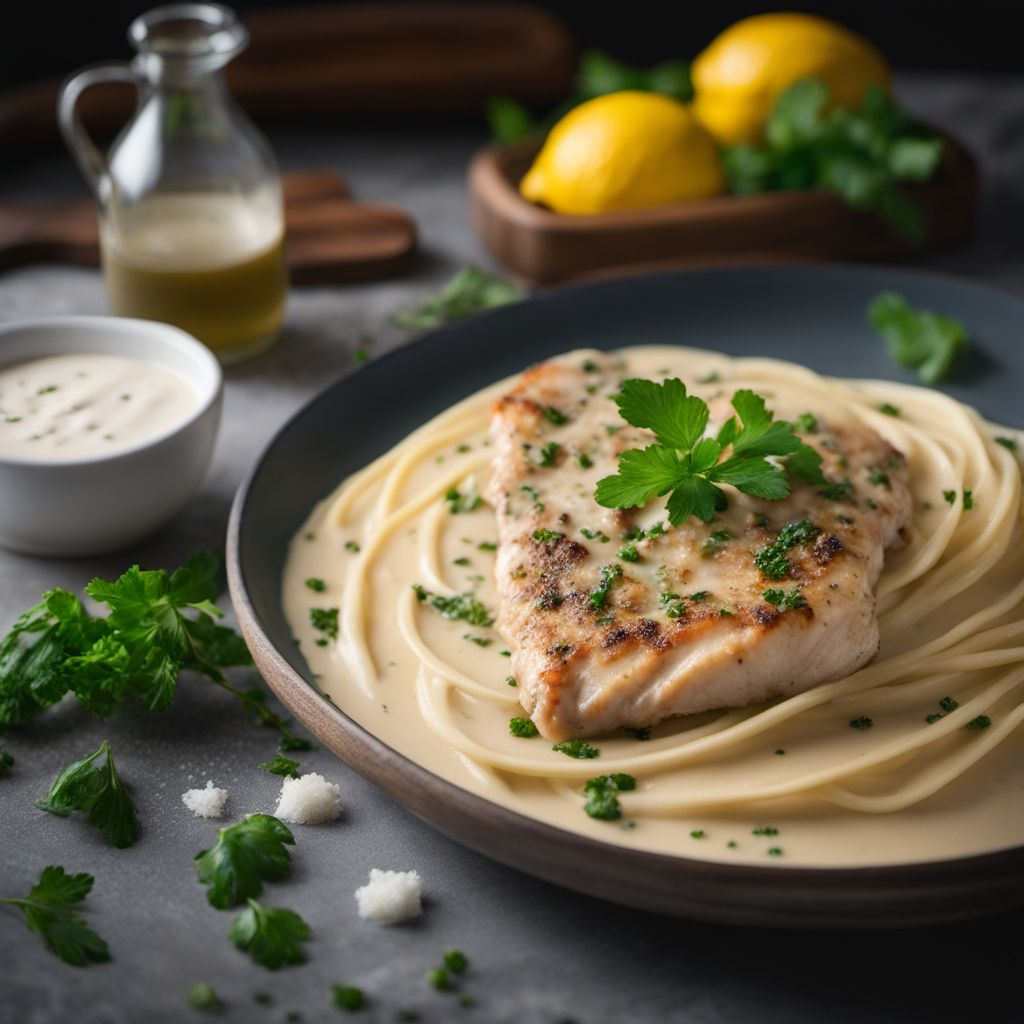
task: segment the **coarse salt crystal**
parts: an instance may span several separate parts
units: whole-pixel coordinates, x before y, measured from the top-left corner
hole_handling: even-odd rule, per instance
[[[296,778],[286,777],[283,782],[275,814],[281,820],[301,824],[317,824],[336,819],[341,814],[342,806],[339,788],[336,784],[329,782],[319,773],[307,773]]]
[[[193,811],[196,816],[207,818],[218,818],[223,815],[228,796],[227,790],[215,787],[212,781],[208,781],[204,789],[190,789],[182,794],[182,801],[189,810]]]
[[[364,919],[371,919],[383,924],[393,924],[418,916],[421,912],[422,883],[417,871],[393,871],[374,868],[370,870],[369,882],[355,892],[359,916]]]

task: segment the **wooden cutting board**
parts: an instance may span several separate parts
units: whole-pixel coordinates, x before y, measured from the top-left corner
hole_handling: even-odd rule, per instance
[[[312,284],[371,280],[403,274],[411,268],[416,252],[417,228],[411,217],[398,207],[353,201],[344,178],[331,171],[290,173],[283,176],[286,228],[286,254],[293,284]],[[33,262],[52,261],[97,266],[99,259],[96,205],[91,201],[38,204],[0,202],[0,269]]]
[[[299,6],[244,13],[242,19],[251,34],[251,45],[227,69],[233,97],[255,118],[287,121],[339,117],[434,117],[481,113],[488,98],[500,94],[529,103],[554,104],[570,92],[576,61],[576,45],[565,26],[545,10],[527,3],[378,2]],[[56,140],[57,81],[40,81],[0,92],[0,142],[39,142]],[[79,105],[88,128],[99,136],[109,135],[125,122],[135,108],[134,89],[121,84],[87,89]],[[107,59],[112,54],[91,54],[91,59]]]

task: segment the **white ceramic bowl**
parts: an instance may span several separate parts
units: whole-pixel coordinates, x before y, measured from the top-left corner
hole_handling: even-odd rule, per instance
[[[199,407],[171,429],[134,445],[99,456],[62,461],[0,456],[0,545],[26,553],[49,556],[73,556],[104,553],[130,545],[166,522],[196,491],[209,467],[222,407],[222,372],[216,359],[203,345],[181,330],[166,324],[135,319],[95,316],[63,316],[16,321],[0,325],[0,367],[40,357],[84,353],[98,353],[138,359],[177,371],[198,390]]]

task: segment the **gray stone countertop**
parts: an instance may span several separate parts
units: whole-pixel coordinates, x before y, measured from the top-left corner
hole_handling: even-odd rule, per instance
[[[230,790],[229,817],[273,809],[280,781],[255,767],[274,753],[275,736],[247,724],[234,701],[200,680],[187,678],[172,709],[159,716],[131,709],[102,722],[65,703],[2,741],[18,761],[0,787],[0,896],[24,894],[48,863],[97,876],[87,917],[113,948],[112,963],[77,971],[53,959],[7,908],[0,908],[0,1023],[153,1024],[199,1017],[184,1001],[190,985],[203,979],[214,984],[227,1006],[215,1020],[276,1023],[297,1010],[307,1022],[344,1017],[328,1003],[333,982],[362,986],[370,1003],[355,1020],[392,1021],[400,1010],[416,1010],[424,1022],[459,1020],[506,1024],[607,1024],[659,1022],[901,1022],[970,1019],[991,1023],[1021,1019],[1018,958],[1024,915],[902,933],[796,933],[749,930],[667,919],[621,908],[553,887],[464,850],[414,818],[325,751],[302,755],[303,769],[319,771],[341,786],[347,811],[336,824],[297,827],[292,876],[267,890],[268,902],[300,911],[314,929],[306,964],[270,974],[255,966],[224,938],[233,915],[210,908],[194,876],[191,857],[214,840],[218,824],[192,817],[180,803],[181,791],[210,779]],[[77,562],[40,560],[0,552],[0,630],[51,586],[79,588],[93,575],[114,576],[134,560],[151,567],[172,567],[194,548],[221,546],[232,495],[251,462],[287,418],[326,383],[352,370],[354,350],[367,335],[375,355],[407,339],[388,319],[469,261],[488,263],[467,221],[464,168],[483,135],[464,128],[368,129],[334,125],[277,130],[271,138],[285,168],[330,167],[344,172],[360,197],[399,203],[420,224],[423,252],[414,274],[394,282],[294,290],[283,336],[274,351],[228,372],[224,421],[211,472],[200,493],[165,530],[131,551]],[[920,76],[902,77],[899,90],[909,108],[960,136],[980,158],[985,182],[979,230],[968,247],[928,259],[924,264],[1018,291],[1024,290],[1024,79]],[[130,850],[113,850],[79,816],[60,820],[33,807],[61,765],[94,749],[106,736],[134,793],[145,831]],[[104,312],[104,298],[98,272],[36,265],[0,275],[0,321],[38,314]],[[387,929],[358,920],[353,893],[373,867],[417,868],[425,878],[425,914],[412,924]],[[0,169],[0,196],[14,201],[83,195],[69,158],[54,154]],[[451,946],[463,949],[472,963],[459,986],[476,1004],[466,1009],[429,987],[422,977]]]

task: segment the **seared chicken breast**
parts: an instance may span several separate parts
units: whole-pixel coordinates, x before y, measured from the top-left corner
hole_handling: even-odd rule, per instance
[[[896,543],[912,512],[905,458],[874,431],[848,422],[830,424],[823,409],[805,440],[821,453],[826,476],[842,483],[825,494],[815,486],[797,485],[787,499],[766,502],[727,488],[730,504],[707,525],[694,518],[670,527],[661,498],[640,509],[604,509],[593,499],[597,479],[615,473],[618,453],[654,443],[654,435],[624,423],[610,397],[624,373],[609,356],[575,365],[556,363],[536,365],[495,405],[490,426],[495,452],[489,498],[497,516],[499,539],[497,577],[500,599],[497,627],[510,648],[521,702],[542,734],[552,740],[605,734],[621,727],[644,728],[671,716],[742,706],[788,696],[853,672],[876,655],[879,641],[874,592],[886,548]],[[731,414],[730,391],[709,402],[712,431]],[[779,417],[792,417],[801,410],[774,408]]]

